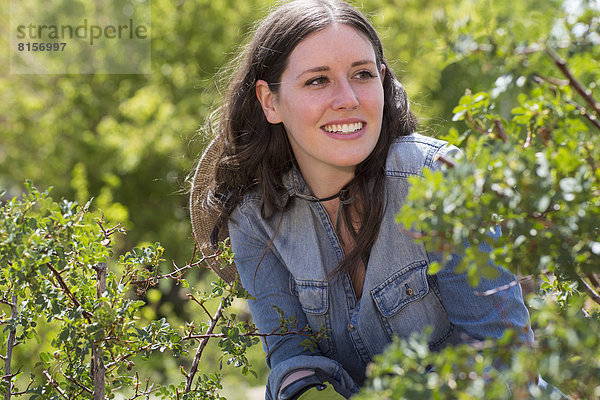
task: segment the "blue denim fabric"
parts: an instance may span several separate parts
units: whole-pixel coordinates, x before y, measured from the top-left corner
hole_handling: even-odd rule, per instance
[[[329,329],[328,339],[320,341],[318,350],[311,352],[299,344],[306,338],[299,335],[268,337],[265,342],[266,362],[271,369],[265,399],[276,399],[280,385],[287,375],[296,370],[320,368],[349,393],[356,393],[364,381],[366,365],[392,341],[393,336],[406,337],[427,327],[432,327],[429,342],[432,349],[470,340],[501,336],[506,327],[524,327],[524,339],[531,341],[533,337],[529,324],[529,317],[518,285],[486,297],[476,296],[475,291],[485,291],[514,281],[515,276],[500,268],[500,276],[492,281],[484,279],[477,288],[470,287],[464,275],[456,275],[453,270],[459,260],[453,259],[434,277],[427,274],[428,265],[438,257],[416,242],[394,223],[395,214],[400,210],[409,189],[408,177],[422,174],[423,168],[440,169],[441,163],[436,159],[440,155],[452,156],[460,150],[436,139],[414,134],[398,139],[391,147],[386,164],[386,208],[379,234],[370,254],[362,295],[358,302],[349,276],[345,274],[327,278],[343,258],[343,251],[332,224],[322,204],[305,200],[310,193],[299,172],[294,169],[285,177],[284,183],[289,191],[284,195],[294,197],[292,206],[283,216],[277,215],[267,221],[261,217],[262,199],[256,191],[246,195],[229,220],[229,230],[236,263],[243,286],[256,298],[248,304],[260,333],[270,333],[278,327],[280,318],[273,306],[277,306],[288,317],[297,317],[299,328],[309,325],[312,330]]]

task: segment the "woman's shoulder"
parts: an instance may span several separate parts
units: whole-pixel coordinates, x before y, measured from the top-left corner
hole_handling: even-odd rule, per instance
[[[246,216],[255,215],[257,216],[261,214],[261,211],[263,202],[263,198],[258,187],[255,186],[247,191],[241,198],[237,204],[232,214],[241,214]]]
[[[436,169],[440,156],[455,157],[460,151],[459,149],[445,141],[415,133],[395,139],[390,147],[386,164],[386,174],[415,175],[422,175],[423,168]]]

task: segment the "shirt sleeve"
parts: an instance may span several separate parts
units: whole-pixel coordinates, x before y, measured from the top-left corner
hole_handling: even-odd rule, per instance
[[[243,287],[255,298],[248,301],[253,320],[261,334],[268,334],[276,331],[281,332],[280,325],[281,317],[275,306],[282,312],[285,318],[297,321],[292,330],[300,330],[308,326],[308,322],[297,297],[292,292],[290,274],[279,258],[275,249],[269,247],[270,237],[259,218],[260,213],[254,203],[254,208],[245,203],[241,203],[229,219],[229,233],[235,261]],[[266,400],[277,399],[280,386],[285,378],[292,372],[300,370],[321,370],[329,379],[339,393],[347,397],[360,389],[340,363],[322,355],[318,348],[312,351],[301,344],[307,337],[300,334],[272,335],[264,338],[263,346],[267,354],[266,361],[271,371],[269,375],[266,391]]]
[[[498,338],[502,336],[507,328],[518,329],[522,339],[529,342],[533,342],[533,333],[530,326],[528,311],[523,300],[521,288],[515,275],[509,271],[488,261],[491,266],[498,271],[498,276],[494,279],[481,278],[480,283],[475,287],[470,286],[467,280],[466,273],[456,273],[456,268],[460,262],[460,256],[454,255],[435,276],[439,285],[440,293],[450,321],[457,327],[465,340],[481,340],[487,338]],[[450,146],[440,149],[439,153],[447,160],[451,161],[461,156],[461,151],[454,146]],[[439,253],[427,252],[430,262],[442,262],[442,257]],[[501,235],[500,227],[496,227],[495,232],[490,233],[490,241],[494,240]],[[438,160],[433,165],[432,170],[438,170],[445,164]],[[482,251],[492,251],[489,245],[483,244],[479,246]]]
[[[465,273],[456,274],[455,269],[460,261],[459,256],[453,255],[450,261],[435,275],[449,320],[458,328],[464,341],[475,340],[482,340],[486,338],[499,338],[504,334],[505,330],[510,328],[519,330],[522,339],[529,342],[533,342],[533,334],[529,322],[529,314],[523,300],[520,286],[515,276],[507,270],[498,266],[493,266],[498,272],[498,276],[494,279],[481,278],[480,283],[475,287],[470,286]],[[441,257],[436,253],[429,253],[430,261],[441,261]]]

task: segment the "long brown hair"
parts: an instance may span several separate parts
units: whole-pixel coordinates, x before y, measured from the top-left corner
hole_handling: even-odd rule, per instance
[[[416,129],[416,120],[409,108],[409,103],[405,90],[396,78],[384,57],[381,42],[373,26],[357,9],[340,0],[296,0],[283,5],[267,16],[257,28],[251,41],[242,53],[237,69],[231,80],[222,105],[217,111],[213,127],[224,142],[224,149],[215,168],[215,180],[204,205],[220,216],[218,226],[225,224],[228,217],[249,189],[257,188],[263,198],[262,217],[269,220],[277,213],[283,213],[291,204],[282,202],[284,187],[281,178],[294,166],[295,160],[283,124],[270,124],[266,119],[255,93],[256,81],[261,80],[268,82],[271,91],[277,95],[280,79],[292,51],[304,38],[333,24],[346,24],[361,32],[371,43],[375,52],[378,68],[385,64],[385,75],[383,80],[384,104],[381,134],[374,150],[355,170],[355,176],[343,189],[358,200],[341,210],[341,216],[355,242],[354,246],[335,271],[352,273],[359,260],[366,260],[377,237],[385,206],[384,186],[385,176],[384,170],[388,151],[393,140],[398,137],[409,134]],[[354,229],[352,214],[359,217],[358,230]]]

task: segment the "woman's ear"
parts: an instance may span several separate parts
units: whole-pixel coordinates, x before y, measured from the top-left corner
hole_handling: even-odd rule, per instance
[[[282,122],[281,118],[280,118],[276,108],[276,100],[275,95],[270,89],[267,82],[263,80],[258,80],[255,87],[257,99],[258,99],[260,103],[266,118],[269,123],[273,124],[277,124]]]
[[[381,81],[383,82],[385,77],[386,67],[382,62],[381,67]]]

